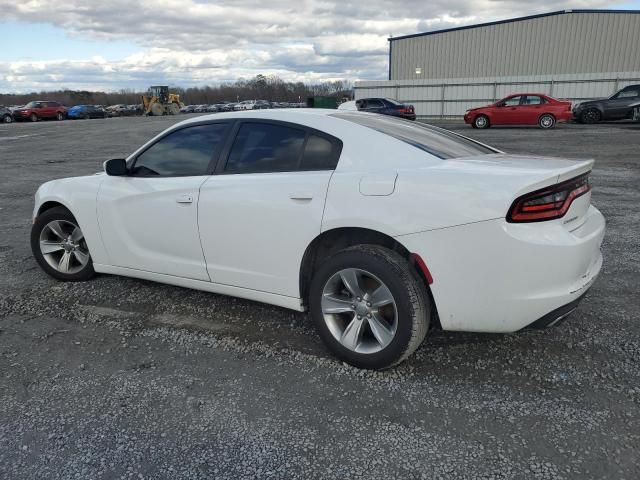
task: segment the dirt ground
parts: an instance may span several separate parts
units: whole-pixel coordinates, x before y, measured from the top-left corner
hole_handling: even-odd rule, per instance
[[[243,300],[142,281],[104,275],[85,283],[60,283],[44,275],[32,258],[28,242],[33,196],[38,186],[49,179],[95,173],[107,158],[122,157],[156,133],[182,118],[135,118],[0,125],[0,479],[165,479],[324,478],[330,479],[455,478],[577,478],[638,479],[640,471],[640,124],[562,125],[551,131],[527,128],[496,128],[480,131],[455,122],[442,124],[506,151],[595,159],[593,202],[607,218],[603,272],[578,309],[564,323],[547,330],[504,335],[488,335],[434,332],[411,359],[397,368],[383,372],[360,371],[336,361],[325,350],[306,315]]]

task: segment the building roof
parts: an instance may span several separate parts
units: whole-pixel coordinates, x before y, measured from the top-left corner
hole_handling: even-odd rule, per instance
[[[606,14],[610,13],[625,14],[640,14],[640,10],[615,10],[593,9],[569,9],[565,10],[557,11],[547,13],[531,15],[484,23],[451,28],[401,36],[388,38],[388,41],[392,41],[411,38],[438,34],[462,30],[484,27],[502,24],[522,21],[552,16],[576,13],[592,13]]]

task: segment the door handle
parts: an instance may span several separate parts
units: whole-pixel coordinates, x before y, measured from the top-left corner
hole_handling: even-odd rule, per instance
[[[193,203],[193,196],[190,194],[184,194],[182,195],[181,195],[176,198],[176,202],[182,204],[188,204]]]
[[[310,192],[293,192],[289,194],[289,198],[295,200],[310,200],[313,198],[313,194]]]

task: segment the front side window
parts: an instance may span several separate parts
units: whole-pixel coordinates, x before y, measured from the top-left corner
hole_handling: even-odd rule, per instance
[[[380,108],[384,107],[384,105],[382,101],[378,99],[369,99],[367,102],[367,108]]]
[[[619,92],[611,98],[617,99],[628,98],[632,98],[640,96],[640,89],[626,89]]]
[[[301,156],[306,134],[304,130],[276,124],[247,122],[241,125],[229,155],[224,172],[229,173],[259,173],[293,171],[297,170]]]
[[[229,124],[225,123],[210,124],[187,127],[173,132],[162,138],[138,156],[131,170],[131,175],[136,176],[198,176],[207,174],[211,162],[222,146]]]
[[[520,102],[521,96],[513,96],[515,97],[511,97],[504,100],[503,103],[504,106],[516,106],[520,104]]]
[[[332,114],[332,116],[370,128],[404,142],[439,158],[446,159],[497,153],[498,151],[468,138],[440,128],[418,122],[412,122],[385,115],[366,115],[355,113],[341,112]]]

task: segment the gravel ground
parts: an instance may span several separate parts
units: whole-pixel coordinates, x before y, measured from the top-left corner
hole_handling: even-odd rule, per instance
[[[108,479],[381,478],[578,478],[637,479],[640,475],[640,236],[640,157],[640,125],[612,124],[594,126],[562,125],[551,132],[518,127],[477,131],[455,122],[443,125],[510,152],[596,158],[593,201],[608,220],[603,273],[575,313],[559,326],[543,331],[503,335],[433,333],[410,360],[390,372],[359,371],[335,360],[325,352],[306,315],[238,299],[135,280],[103,275],[88,283],[63,284],[50,279],[36,265],[27,246],[33,195],[39,184],[49,179],[95,172],[106,158],[120,157],[177,120],[173,118],[123,118],[119,119],[0,125],[0,479]]]

